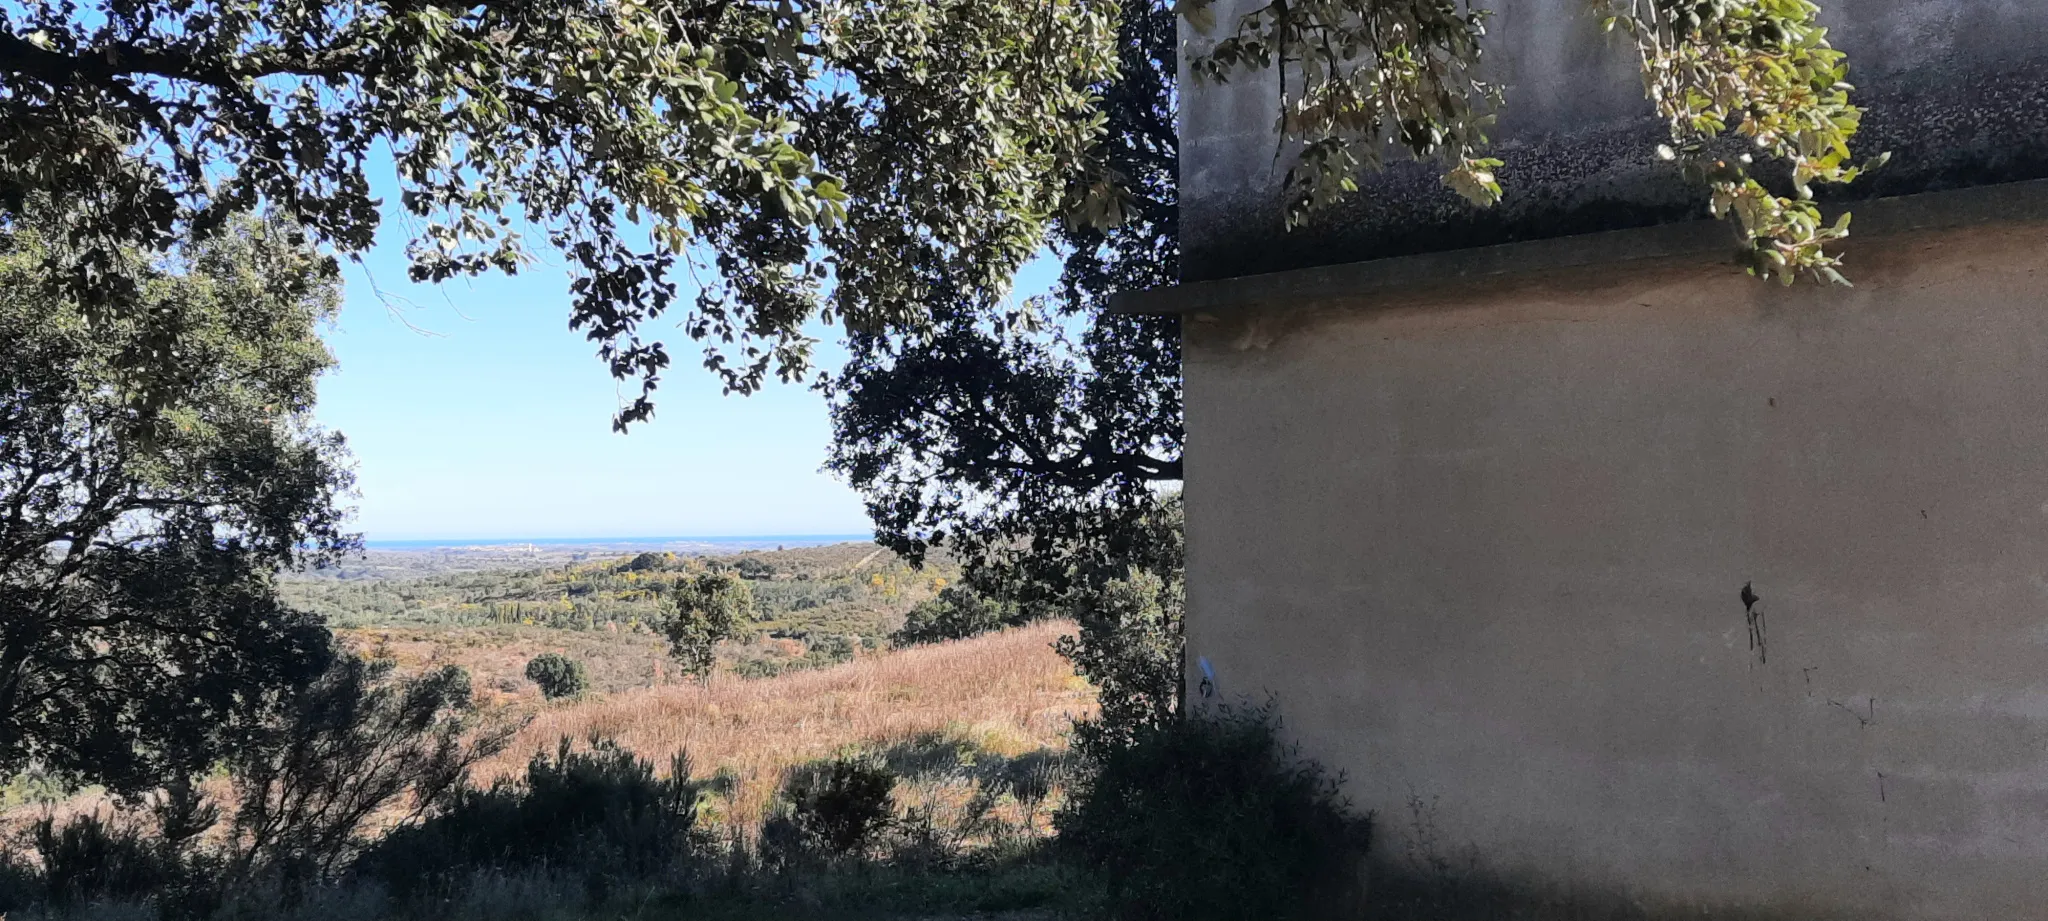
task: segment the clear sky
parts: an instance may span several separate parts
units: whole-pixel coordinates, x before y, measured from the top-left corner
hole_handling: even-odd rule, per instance
[[[370,540],[553,537],[725,536],[868,533],[869,526],[857,495],[821,470],[831,431],[823,397],[803,387],[773,385],[752,397],[722,396],[716,379],[697,365],[698,347],[666,318],[657,326],[676,360],[658,391],[656,417],[619,436],[609,426],[622,394],[581,334],[568,330],[568,277],[556,261],[530,266],[517,277],[490,276],[438,286],[414,286],[405,281],[404,237],[388,213],[378,246],[361,265],[345,264],[345,308],[327,338],[340,363],[322,382],[318,419],[347,436],[358,466],[357,528]],[[1028,269],[1019,290],[1044,290],[1057,269],[1043,259]],[[825,329],[821,360],[835,367],[844,355]]]

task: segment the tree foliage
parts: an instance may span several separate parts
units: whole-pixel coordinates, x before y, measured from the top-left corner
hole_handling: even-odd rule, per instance
[[[386,153],[395,161],[400,205],[411,220],[411,276],[426,282],[520,266],[537,252],[521,233],[533,232],[574,271],[571,326],[585,331],[615,374],[644,385],[617,422],[642,420],[669,353],[642,330],[697,286],[681,325],[707,346],[706,364],[739,392],[807,371],[811,343],[802,326],[820,315],[861,331],[915,325],[940,280],[996,290],[1039,245],[1049,219],[1066,208],[1067,175],[1098,130],[1087,90],[1111,72],[1112,0],[550,0],[443,5],[419,0],[186,0],[141,4],[110,0],[30,0],[0,8],[0,224],[45,198],[72,222],[76,248],[52,254],[58,278],[101,313],[133,313],[137,278],[119,256],[124,247],[166,248],[260,206],[298,221],[319,241],[349,255],[367,250],[381,221],[371,168]]]
[[[1847,235],[1847,221],[1825,226],[1810,193],[1812,183],[1846,183],[1859,175],[1848,148],[1860,124],[1861,110],[1849,102],[1844,57],[1828,44],[1817,6],[1808,0],[1589,0],[1604,27],[1630,37],[1640,60],[1647,95],[1670,125],[1672,144],[1659,150],[1666,158],[1683,159],[1711,188],[1713,214],[1733,217],[1746,246],[1744,261],[1752,272],[1790,282],[1802,274],[1842,283],[1827,245]],[[1357,189],[1360,172],[1380,167],[1382,150],[1392,148],[1445,166],[1444,182],[1474,204],[1491,205],[1503,194],[1493,172],[1503,161],[1483,155],[1502,99],[1500,88],[1477,77],[1490,12],[1475,5],[1422,0],[1269,0],[1220,28],[1209,0],[1185,4],[1191,25],[1210,38],[1189,60],[1197,77],[1220,81],[1238,73],[1279,68],[1285,81],[1277,125],[1282,136],[1304,146],[1289,176],[1288,224],[1295,225]],[[1753,176],[1750,153],[1710,143],[1730,132],[1750,142],[1750,149],[1790,164],[1792,195],[1774,193]]]
[[[1013,607],[1012,620],[1096,610],[1064,652],[1108,695],[1134,694],[1126,706],[1105,696],[1106,712],[1152,714],[1158,702],[1178,700],[1179,608],[1131,607],[1103,597],[1137,573],[1162,586],[1179,584],[1182,564],[1177,500],[1165,492],[1181,478],[1182,432],[1179,319],[1109,313],[1109,301],[1117,292],[1172,284],[1179,273],[1176,114],[1177,24],[1170,5],[1159,0],[1125,0],[1119,5],[1117,77],[1095,87],[1107,128],[1074,177],[1075,197],[1097,211],[1059,224],[1054,240],[1064,266],[1058,287],[1047,302],[1015,306],[984,290],[956,286],[931,311],[940,321],[929,335],[855,335],[850,362],[831,384],[835,438],[829,465],[863,494],[880,543],[915,562],[942,546],[962,561],[968,589]],[[1127,617],[1156,616],[1159,629],[1121,636]],[[1168,687],[1160,688],[1156,664],[1173,662]]]
[[[545,698],[551,700],[578,695],[586,689],[588,683],[583,664],[560,653],[548,652],[536,656],[528,662],[524,672],[526,678],[536,684]]]
[[[1659,152],[1683,160],[1712,187],[1711,212],[1718,217],[1733,217],[1749,245],[1743,257],[1750,272],[1790,283],[1803,273],[1839,284],[1846,284],[1826,246],[1848,236],[1849,215],[1825,225],[1811,195],[1813,183],[1850,183],[1867,167],[1853,164],[1849,145],[1860,124],[1862,110],[1849,102],[1845,55],[1831,47],[1818,23],[1819,7],[1807,0],[1627,0],[1606,0],[1607,26],[1631,37],[1639,54],[1647,93],[1669,125],[1674,145]],[[1790,166],[1793,196],[1776,194],[1751,175],[1751,153],[1717,154],[1712,141],[1732,132],[1757,150]],[[1881,166],[1888,154],[1871,161]]]
[[[955,585],[941,590],[937,596],[916,605],[906,616],[903,626],[891,635],[890,641],[897,646],[920,645],[967,638],[1023,623],[1027,615],[1019,606],[1004,599],[990,597],[969,587]]]
[[[330,637],[315,618],[278,603],[271,582],[276,568],[331,557],[351,547],[337,502],[351,484],[339,439],[310,425],[315,379],[331,362],[314,329],[336,307],[335,267],[285,228],[237,221],[171,260],[128,251],[141,308],[92,325],[85,306],[59,295],[44,272],[65,241],[21,224],[0,230],[0,775],[31,764],[130,793],[212,765],[228,742],[252,727],[280,690],[303,686],[328,667]]]
[[[671,643],[671,653],[687,675],[708,676],[714,667],[716,646],[719,642],[739,636],[743,627],[755,620],[755,603],[752,589],[744,579],[730,573],[710,572],[677,584],[669,596],[673,609],[659,626]]]
[[[1077,747],[1092,758],[1133,742],[1143,730],[1165,724],[1180,715],[1184,676],[1185,574],[1183,554],[1183,518],[1178,494],[1163,501],[1159,509],[1132,527],[1156,555],[1133,558],[1121,577],[1084,586],[1070,595],[1069,612],[1079,624],[1076,634],[1059,638],[1055,647],[1098,689],[1099,716],[1077,727]]]
[[[1158,487],[1181,478],[1180,342],[1177,318],[1126,316],[1107,312],[1108,299],[1118,291],[1172,283],[1178,272],[1177,150],[1174,132],[1175,21],[1169,8],[1155,0],[1124,0],[1118,22],[1118,77],[1096,87],[1108,128],[1084,159],[1090,168],[1075,175],[1076,194],[1118,220],[1109,225],[1080,218],[1060,224],[1054,241],[1066,263],[1057,292],[1048,304],[1007,305],[997,291],[957,284],[931,307],[935,328],[925,335],[855,335],[849,363],[831,383],[835,438],[829,465],[864,495],[880,543],[916,562],[935,546],[949,546],[975,567],[1057,557],[1063,570],[1077,552],[1088,570],[1120,568],[1134,554],[1125,537],[1129,522],[1154,505]]]

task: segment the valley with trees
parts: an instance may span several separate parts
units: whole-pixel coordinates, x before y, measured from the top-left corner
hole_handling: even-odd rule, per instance
[[[748,677],[766,677],[790,670],[849,661],[858,653],[886,649],[905,622],[958,581],[958,568],[937,557],[918,570],[872,544],[843,544],[778,551],[751,551],[731,556],[649,552],[570,563],[550,568],[470,571],[423,577],[329,579],[317,570],[281,581],[280,596],[294,606],[319,616],[349,642],[400,649],[426,643],[440,656],[454,655],[453,646],[477,650],[527,648],[536,643],[573,643],[596,688],[607,691],[704,676],[714,668]],[[509,675],[465,661],[484,687],[524,676],[525,662]],[[1012,619],[948,637],[957,638],[1021,623]]]
[[[1233,23],[1199,0],[569,0],[451,5],[411,0],[30,0],[0,6],[0,780],[0,915],[24,919],[1114,918],[1147,921],[1322,917],[1337,902],[1373,918],[1452,917],[1438,904],[1366,897],[1350,885],[1377,819],[1348,807],[1339,778],[1298,757],[1257,701],[1194,715],[1184,707],[1181,320],[1113,311],[1114,297],[1180,280],[1178,79],[1224,80],[1275,66],[1292,74],[1271,115],[1300,153],[1290,170],[1287,223],[1310,224],[1394,153],[1440,170],[1448,187],[1481,206],[1502,196],[1485,135],[1503,98],[1477,75],[1486,11],[1421,0],[1253,4]],[[725,394],[810,386],[830,407],[826,469],[860,496],[876,542],[735,553],[554,554],[532,560],[366,551],[348,516],[357,485],[346,441],[313,414],[345,273],[383,233],[400,235],[410,282],[435,285],[561,266],[563,319],[621,388],[611,424],[627,438],[651,424],[684,342]],[[1731,220],[1746,267],[1773,278],[1841,279],[1808,185],[1852,180],[1856,111],[1813,5],[1799,0],[1615,3],[1590,4],[1642,62],[1650,104],[1671,128],[1666,157],[1696,170],[1701,201]],[[1795,190],[1714,153],[1731,132],[1793,169]],[[1040,256],[1060,267],[1046,295],[1014,298],[1018,271]],[[819,335],[835,337],[845,361],[821,367]]]

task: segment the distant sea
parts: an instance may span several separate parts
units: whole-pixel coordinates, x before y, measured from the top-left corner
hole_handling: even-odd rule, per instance
[[[820,546],[850,542],[868,543],[874,539],[872,534],[796,534],[788,535],[539,538],[365,540],[366,549],[389,551],[430,551],[434,550],[544,548],[557,550],[579,548],[614,550],[670,550],[715,551]]]

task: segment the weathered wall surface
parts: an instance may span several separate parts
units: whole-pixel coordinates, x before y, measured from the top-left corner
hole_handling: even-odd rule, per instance
[[[1705,193],[1685,186],[1671,166],[1656,162],[1653,149],[1668,135],[1643,96],[1632,49],[1601,33],[1588,0],[1518,0],[1496,4],[1487,49],[1489,71],[1508,95],[1495,153],[1508,163],[1499,173],[1508,195],[1495,209],[1475,209],[1441,186],[1434,167],[1398,162],[1347,206],[1332,209],[1314,226],[1287,233],[1282,226],[1279,185],[1293,159],[1274,135],[1277,87],[1274,74],[1238,76],[1225,85],[1197,84],[1185,74],[1181,133],[1184,276],[1193,281],[1702,218]],[[2048,177],[2048,4],[2018,0],[1819,0],[1834,43],[1849,54],[1856,101],[1867,109],[1859,150],[1894,154],[1891,165],[1846,188],[1821,191],[1842,201]],[[1217,0],[1218,22],[1225,25],[1265,0]],[[1182,37],[1197,49],[1212,38],[1194,34],[1184,21]]]
[[[1305,753],[1349,773],[1352,798],[1381,817],[1380,859],[1402,861],[1412,796],[1437,802],[1428,835],[1457,862],[1468,849],[1485,872],[1560,890],[1754,918],[2048,919],[2048,265],[2038,232],[2002,228],[1865,242],[1852,252],[1858,289],[1775,288],[1710,264],[1667,265],[1600,282],[1526,283],[1407,300],[1188,318],[1189,655],[1211,661],[1227,698],[1273,699]],[[1754,644],[1743,586],[1756,592]]]

